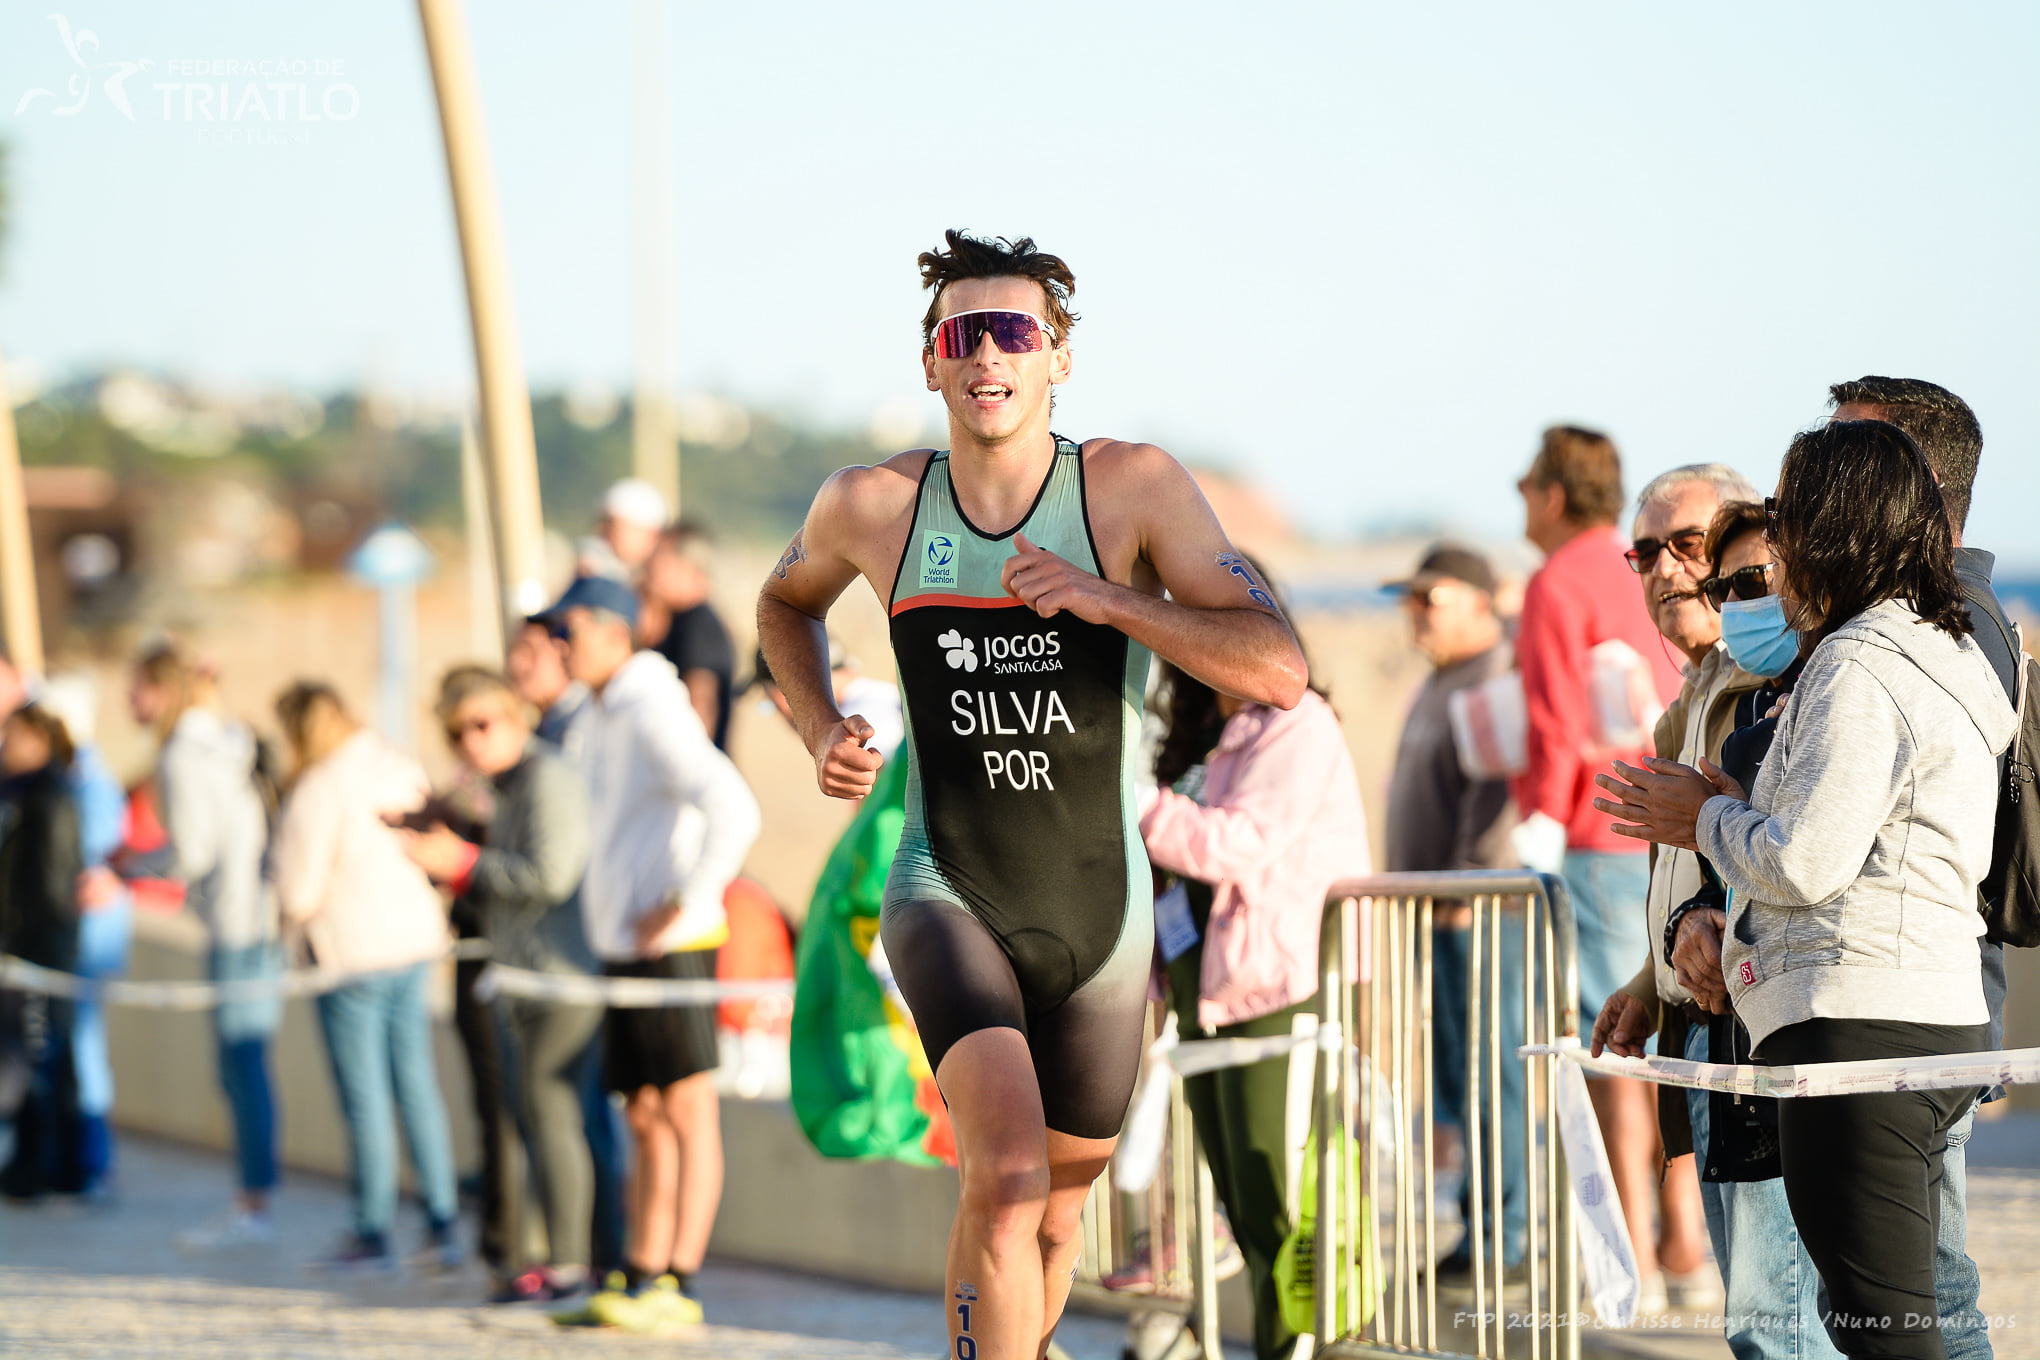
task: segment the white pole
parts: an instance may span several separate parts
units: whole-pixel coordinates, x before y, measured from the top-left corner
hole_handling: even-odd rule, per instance
[[[664,493],[677,518],[680,506],[680,461],[672,387],[676,368],[673,335],[674,286],[673,257],[674,188],[669,69],[672,46],[669,0],[635,0],[633,11],[634,242],[636,261],[633,301],[636,329],[632,443],[634,473]]]

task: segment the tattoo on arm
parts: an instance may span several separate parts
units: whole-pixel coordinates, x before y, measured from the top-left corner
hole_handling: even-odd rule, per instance
[[[801,531],[797,531],[791,542],[779,560],[774,570],[775,577],[784,580],[792,569],[807,559],[803,544]]]
[[[1216,556],[1216,563],[1239,578],[1246,587],[1249,598],[1270,611],[1281,613],[1272,596],[1257,579],[1252,567],[1245,557],[1236,552],[1223,552]]]

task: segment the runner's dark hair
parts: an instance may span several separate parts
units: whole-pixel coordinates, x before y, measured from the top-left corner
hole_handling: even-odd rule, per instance
[[[1800,631],[1806,653],[1868,608],[1886,600],[1906,601],[1922,622],[1959,639],[1973,631],[1954,567],[1953,534],[1942,491],[1922,450],[1898,425],[1880,421],[1833,422],[1795,437],[1784,459],[1776,498],[1777,531],[1773,546],[1792,592],[1812,614]]]
[[[1940,481],[1949,514],[1959,534],[1965,524],[1983,443],[1980,425],[1969,405],[1949,390],[1924,380],[1869,375],[1850,382],[1837,383],[1828,390],[1832,406],[1863,405],[1875,408],[1877,418],[1900,427],[1919,447]]]
[[[1070,330],[1080,317],[1067,306],[1075,287],[1074,274],[1060,257],[1039,251],[1031,237],[1017,239],[979,237],[953,228],[944,232],[946,248],[920,253],[917,262],[924,287],[934,292],[923,320],[924,347],[931,346],[934,330],[942,319],[941,300],[948,285],[969,279],[1009,277],[1027,279],[1041,286],[1045,301],[1043,320],[1048,321],[1058,345],[1067,343]]]

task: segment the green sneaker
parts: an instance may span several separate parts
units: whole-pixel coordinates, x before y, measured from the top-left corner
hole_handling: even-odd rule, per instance
[[[670,1336],[702,1324],[703,1314],[699,1302],[680,1294],[676,1278],[668,1274],[646,1283],[635,1292],[606,1289],[592,1297],[587,1309],[592,1325],[604,1326],[639,1335]]]
[[[627,1278],[622,1271],[612,1271],[605,1278],[602,1289],[592,1294],[581,1306],[551,1313],[551,1319],[555,1324],[563,1326],[595,1326],[612,1325],[598,1311],[598,1303],[604,1313],[617,1305],[613,1301],[619,1299],[626,1301],[625,1306],[633,1301],[628,1291]]]

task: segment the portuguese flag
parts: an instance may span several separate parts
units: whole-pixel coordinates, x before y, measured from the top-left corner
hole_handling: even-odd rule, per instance
[[[791,1104],[808,1139],[825,1156],[862,1159],[890,1157],[916,1165],[955,1164],[954,1142],[946,1111],[910,1019],[886,994],[867,963],[877,936],[884,887],[903,827],[907,761],[902,753],[885,763],[877,783],[824,864],[799,938],[795,964],[797,987],[790,1038]]]

